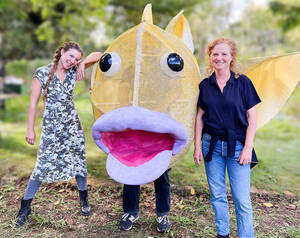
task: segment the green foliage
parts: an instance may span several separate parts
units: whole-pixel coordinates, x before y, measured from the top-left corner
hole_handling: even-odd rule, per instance
[[[37,49],[41,46],[36,41],[33,33],[36,26],[34,22],[30,20],[31,14],[31,7],[30,0],[24,0],[20,1],[16,0],[12,0],[10,1],[1,1],[0,10],[0,14],[1,18],[0,23],[0,39],[3,41],[0,41],[1,50],[0,53],[0,60],[2,59],[23,58],[24,56],[28,57],[32,57],[38,53]]]
[[[104,0],[93,1],[91,0],[77,0],[65,1],[59,0],[51,1],[43,0],[41,1],[31,0],[34,13],[40,12],[40,16],[42,20],[41,24],[38,27],[35,32],[39,41],[43,41],[50,45],[59,45],[65,41],[74,40],[85,46],[89,45],[93,45],[93,43],[89,37],[90,32],[94,30],[97,23],[97,19],[103,17],[105,2]]]
[[[24,59],[9,61],[6,65],[6,74],[9,75],[13,75],[17,77],[23,78],[25,80],[25,84],[29,84],[30,83],[34,72],[37,68],[50,63],[49,60],[41,59],[37,59],[29,61],[23,58]]]
[[[278,28],[276,19],[269,9],[262,8],[246,8],[243,19],[231,25],[226,34],[231,37],[237,41],[238,45],[239,52],[243,59],[248,59],[252,57],[262,56],[275,54],[274,53],[275,50],[277,55],[278,53],[279,46],[282,42],[283,36],[281,32]]]
[[[43,57],[50,57],[56,47],[63,42],[71,40],[76,41],[83,46],[84,50],[90,50],[96,48],[89,36],[90,32],[95,29],[98,19],[103,17],[105,2],[104,0],[80,0],[64,1],[60,0],[50,1],[45,0],[41,1],[31,0],[12,0],[10,1],[1,1],[0,10],[1,19],[0,24],[0,43],[1,47],[0,58],[5,60],[9,59]]]
[[[206,64],[205,60],[206,58],[206,48],[209,43],[216,38],[222,35],[226,30],[229,26],[231,3],[226,1],[219,1],[205,0],[207,1],[202,1],[193,8],[193,12],[188,16],[187,15],[191,28],[195,49],[194,55],[197,57],[200,67],[204,67]]]
[[[153,20],[154,24],[165,28],[172,17],[179,13],[179,11],[184,9],[186,17],[193,11],[195,5],[203,1],[195,0],[163,0],[165,1],[157,0],[153,0],[150,2],[146,0],[109,0],[107,5],[112,7],[107,11],[106,20],[107,27],[108,32],[111,36],[115,37],[119,35],[131,27],[140,23],[144,7],[145,7],[147,3],[152,3],[152,8]]]
[[[17,77],[23,77],[25,73],[26,74],[27,74],[29,70],[29,65],[27,60],[23,59],[20,60],[12,61],[7,64],[6,67],[7,75],[13,75]]]
[[[269,6],[273,13],[280,16],[278,23],[284,32],[286,32],[296,27],[296,26],[300,26],[300,1],[293,1],[296,3],[292,4],[283,3],[280,1],[272,1]]]

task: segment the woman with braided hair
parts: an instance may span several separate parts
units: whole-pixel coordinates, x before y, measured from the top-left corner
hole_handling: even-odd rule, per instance
[[[53,182],[69,180],[75,177],[77,182],[80,198],[80,206],[82,215],[87,216],[90,214],[90,207],[88,202],[87,185],[87,175],[85,146],[83,130],[73,101],[73,96],[76,80],[82,80],[84,75],[84,69],[99,60],[102,54],[99,52],[94,52],[87,56],[84,60],[80,61],[83,54],[82,50],[78,44],[74,42],[67,42],[57,49],[54,54],[52,63],[37,69],[33,76],[30,95],[30,103],[28,113],[28,126],[26,136],[26,141],[33,146],[36,138],[34,127],[38,101],[42,92],[45,108],[43,116],[42,131],[37,157],[37,161],[31,176],[24,196],[21,201],[21,207],[17,216],[16,225],[22,227],[31,211],[30,206],[32,201],[42,182],[52,183]]]

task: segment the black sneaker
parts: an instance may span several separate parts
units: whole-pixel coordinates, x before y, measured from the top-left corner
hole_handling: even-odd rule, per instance
[[[135,216],[128,213],[124,213],[120,222],[120,228],[121,230],[125,230],[127,231],[131,229],[133,225],[134,222],[138,220],[138,215]]]
[[[229,238],[229,235],[220,235],[218,234],[216,238]]]
[[[169,215],[163,215],[165,216],[161,216],[157,217],[158,226],[157,227],[157,231],[161,233],[168,232],[170,229],[170,222],[168,216]]]

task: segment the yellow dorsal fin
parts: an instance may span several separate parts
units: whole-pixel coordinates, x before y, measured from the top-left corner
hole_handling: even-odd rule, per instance
[[[141,22],[145,22],[149,24],[153,24],[152,13],[152,4],[150,3],[146,5],[144,9]]]
[[[166,28],[166,31],[179,37],[192,52],[194,51],[194,47],[193,43],[192,36],[189,24],[183,14],[183,10],[182,10],[171,20]]]

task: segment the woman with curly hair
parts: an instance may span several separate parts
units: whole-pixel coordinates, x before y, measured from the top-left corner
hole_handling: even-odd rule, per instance
[[[250,79],[246,76],[239,73],[236,60],[237,50],[236,44],[233,40],[225,38],[220,38],[215,40],[208,46],[207,51],[209,59],[209,65],[207,69],[208,77],[203,80],[199,85],[199,89],[198,108],[195,121],[195,137],[194,162],[199,165],[204,158],[207,180],[210,188],[211,202],[215,216],[215,222],[218,232],[218,238],[229,237],[229,211],[226,190],[226,180],[225,175],[227,170],[231,189],[232,197],[235,207],[237,222],[238,234],[240,238],[250,238],[254,237],[252,209],[250,194],[250,169],[258,162],[253,148],[253,144],[256,126],[256,116],[255,105],[261,101]]]
[[[42,129],[36,164],[29,181],[24,196],[21,201],[21,207],[17,216],[16,225],[22,227],[31,211],[30,206],[32,201],[42,182],[47,182],[49,183],[68,180],[76,177],[80,198],[81,214],[87,216],[90,214],[90,207],[88,202],[87,185],[87,176],[86,161],[85,144],[83,131],[78,114],[74,106],[73,97],[76,80],[83,79],[85,68],[99,60],[102,54],[99,52],[92,53],[80,62],[83,52],[78,43],[72,42],[66,42],[55,51],[52,62],[49,65],[38,68],[34,74],[31,86],[30,99],[30,103],[28,113],[28,124],[26,136],[26,141],[33,146],[36,138],[34,128],[37,106],[41,93],[44,99],[45,107],[43,116]]]

